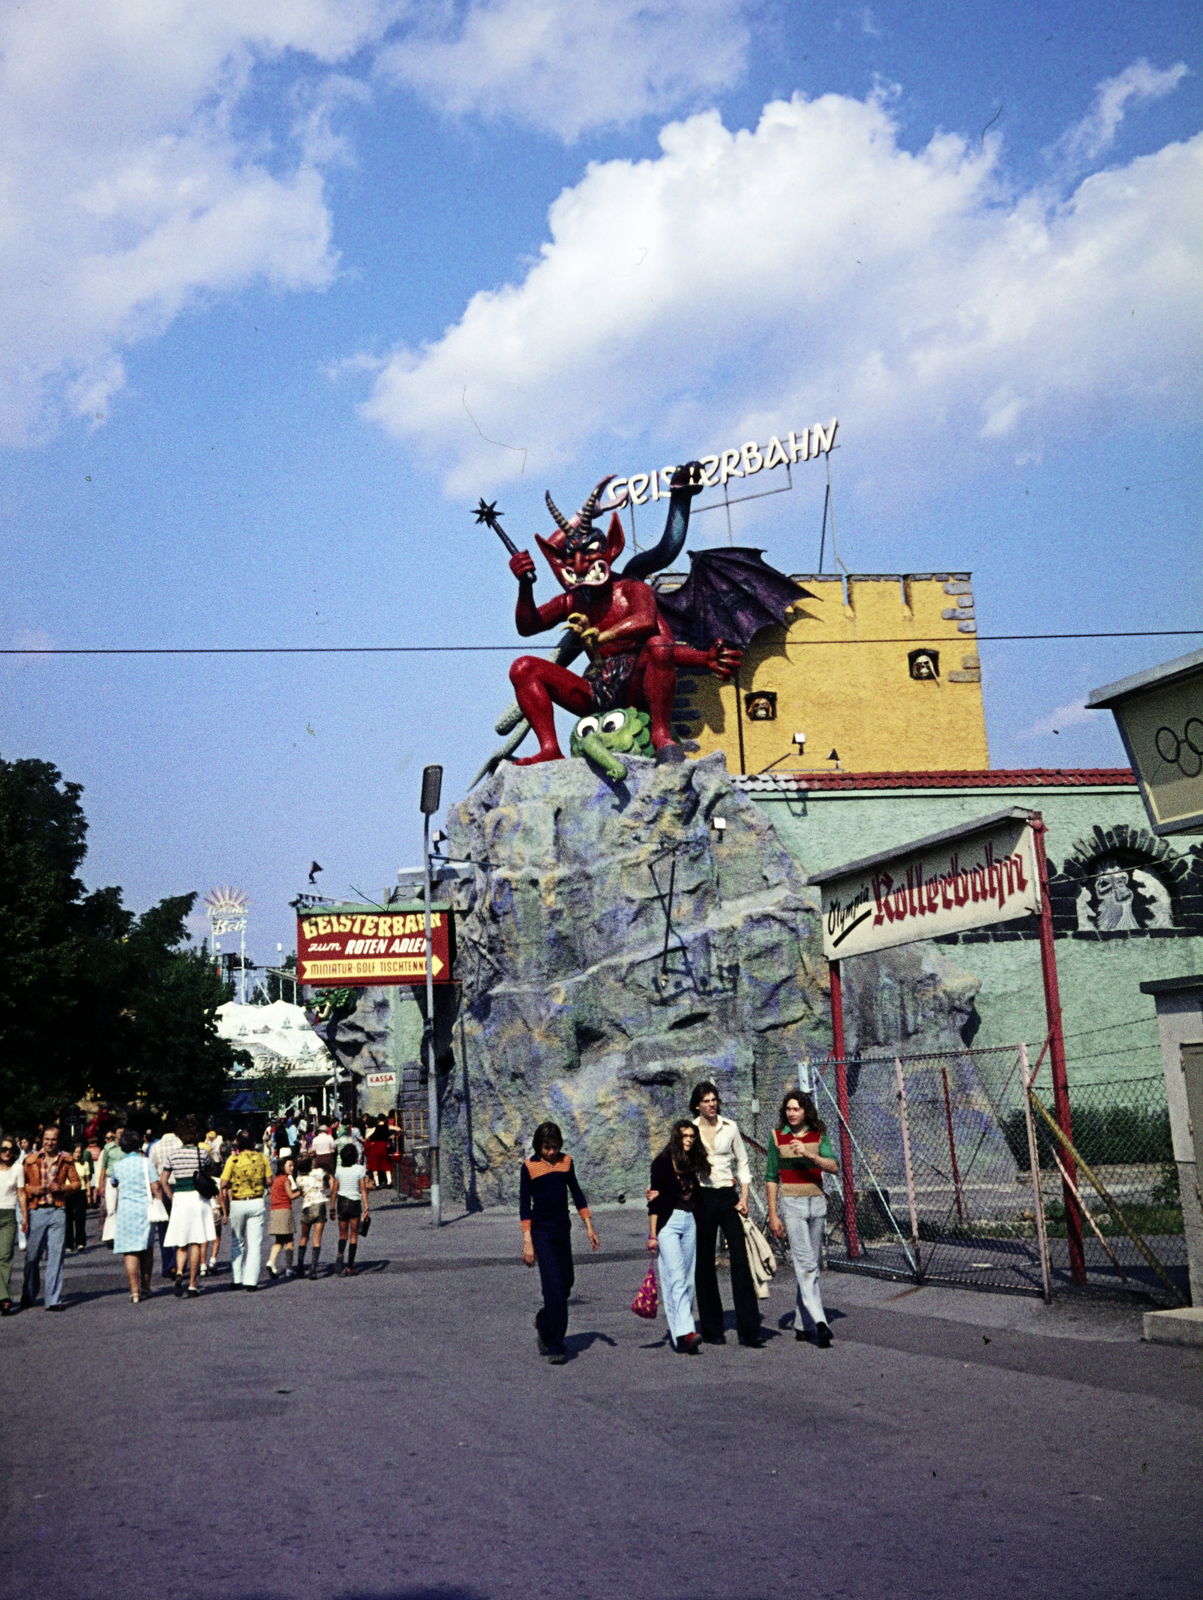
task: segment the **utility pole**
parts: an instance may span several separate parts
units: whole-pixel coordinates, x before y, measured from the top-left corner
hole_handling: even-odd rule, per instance
[[[428,1075],[428,1104],[431,1218],[431,1226],[438,1228],[441,1223],[441,1201],[439,1151],[440,1143],[438,1091],[434,1049],[434,994],[432,960],[430,839],[430,816],[437,811],[440,803],[443,771],[442,766],[432,765],[424,768],[420,804],[424,819],[424,888],[426,985],[427,1007],[423,1039],[423,1047]]]

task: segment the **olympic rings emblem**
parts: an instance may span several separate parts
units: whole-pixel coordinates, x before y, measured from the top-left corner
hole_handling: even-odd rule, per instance
[[[1169,727],[1164,725],[1158,729],[1155,738],[1155,746],[1160,757],[1168,765],[1176,766],[1187,778],[1196,778],[1203,769],[1203,719],[1192,717],[1186,721],[1181,737]]]

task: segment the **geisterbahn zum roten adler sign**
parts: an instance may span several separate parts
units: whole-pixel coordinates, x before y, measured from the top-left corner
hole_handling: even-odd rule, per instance
[[[363,905],[333,905],[298,917],[297,938],[299,978],[302,983],[324,986],[356,986],[424,983],[426,978],[424,913],[421,907],[391,907],[386,910]],[[432,972],[435,983],[451,982],[451,913],[445,909],[431,911]]]

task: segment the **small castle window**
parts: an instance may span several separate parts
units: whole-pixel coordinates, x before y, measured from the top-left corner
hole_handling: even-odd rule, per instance
[[[918,681],[936,681],[939,676],[939,652],[933,649],[925,648],[908,652],[909,674],[912,679]]]
[[[745,694],[744,701],[746,714],[751,721],[766,721],[777,720],[777,693],[773,691],[753,691]]]

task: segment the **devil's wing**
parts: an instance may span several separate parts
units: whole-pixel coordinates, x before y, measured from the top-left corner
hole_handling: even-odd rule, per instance
[[[705,651],[717,640],[746,649],[760,628],[784,625],[786,610],[803,598],[815,598],[805,587],[765,563],[758,549],[737,547],[690,553],[691,569],[688,579],[679,589],[657,595],[658,606],[677,641]]]

